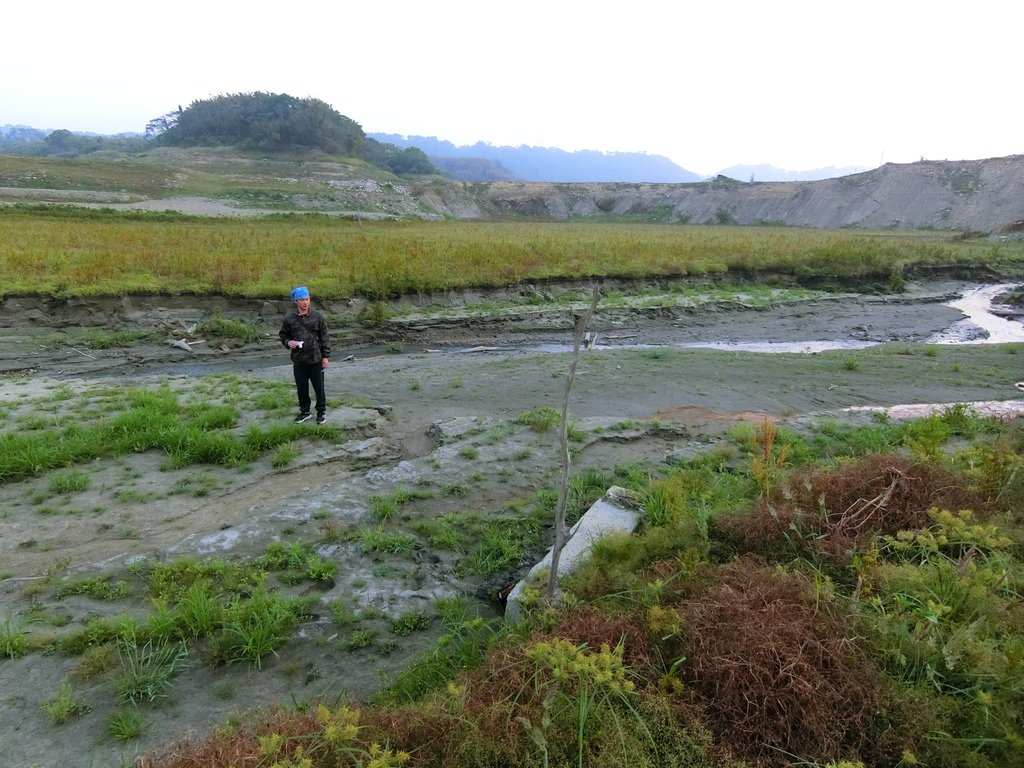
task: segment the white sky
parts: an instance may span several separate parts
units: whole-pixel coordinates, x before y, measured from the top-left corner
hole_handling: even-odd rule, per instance
[[[459,144],[527,145],[664,155],[688,170],[707,175],[732,165],[769,163],[789,171],[934,159],[965,160],[1024,153],[1023,57],[1024,3],[1007,0],[854,0],[848,3],[825,0],[631,0],[624,2],[441,0],[345,1],[176,0],[160,4],[130,0],[50,0],[40,3],[7,3],[0,15],[0,123],[107,133],[143,130],[148,119],[218,94],[260,91],[320,98],[370,132],[433,136]]]

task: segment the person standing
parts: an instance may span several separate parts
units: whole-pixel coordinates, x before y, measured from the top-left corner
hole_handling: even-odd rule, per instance
[[[323,372],[329,367],[330,345],[328,328],[321,313],[311,308],[310,291],[305,286],[292,289],[291,296],[295,303],[296,309],[285,317],[278,335],[283,345],[290,350],[300,412],[294,421],[299,424],[311,419],[311,399],[309,389],[311,383],[315,392],[316,424],[323,424],[326,420],[326,398]]]

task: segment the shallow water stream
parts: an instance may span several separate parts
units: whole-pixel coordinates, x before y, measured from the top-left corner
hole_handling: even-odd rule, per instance
[[[961,343],[1008,343],[1024,341],[1024,324],[1019,320],[1010,320],[993,313],[993,298],[1020,286],[1017,284],[1009,283],[977,287],[966,292],[962,298],[948,303],[949,306],[962,312],[965,317],[948,330],[930,339],[930,343],[952,344]],[[979,338],[979,332],[985,335]]]
[[[600,350],[629,348],[640,349],[655,349],[661,347],[708,349],[762,353],[817,353],[829,350],[850,350],[863,349],[883,343],[893,338],[862,339],[858,338],[778,339],[778,335],[786,335],[786,329],[769,322],[759,326],[755,315],[749,328],[732,330],[755,338],[742,339],[678,340],[662,343],[642,343],[630,341],[640,334],[594,334],[589,348]],[[1004,318],[993,312],[994,298],[1021,285],[1014,283],[965,286],[961,299],[944,302],[945,306],[962,313],[962,318],[951,322],[948,326],[926,338],[925,343],[951,344],[1024,342],[1024,322]],[[530,351],[556,353],[570,351],[572,346],[562,343],[531,346]],[[865,323],[870,321],[872,307],[868,304],[863,310]],[[853,333],[866,333],[866,325],[862,323],[853,327]],[[889,336],[899,336],[899,329],[892,328]]]

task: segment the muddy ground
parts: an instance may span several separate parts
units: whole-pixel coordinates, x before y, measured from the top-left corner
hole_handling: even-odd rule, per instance
[[[334,440],[308,439],[288,466],[273,467],[269,456],[241,469],[205,466],[168,470],[154,451],[92,463],[88,489],[54,494],[49,474],[0,487],[0,620],[44,616],[25,625],[32,634],[60,637],[93,617],[147,611],[143,598],[106,602],[78,595],[57,600],[52,583],[96,573],[129,574],[131,563],[190,555],[253,556],[274,540],[310,542],[339,567],[332,583],[313,587],[319,605],[291,642],[257,668],[243,664],[213,667],[196,662],[178,675],[169,699],[139,706],[147,725],[140,738],[122,743],[109,735],[108,724],[117,707],[108,677],[74,681],[75,693],[90,710],[60,726],[51,725],[41,707],[74,672],[76,660],[54,652],[0,661],[0,765],[76,768],[129,764],[134,755],[172,739],[204,733],[233,713],[255,704],[296,703],[322,697],[365,700],[414,653],[429,646],[441,632],[440,622],[407,636],[389,634],[387,620],[412,610],[428,612],[437,597],[468,594],[482,616],[500,615],[497,588],[515,579],[515,568],[490,580],[457,575],[457,554],[421,545],[411,554],[366,553],[353,541],[327,542],[324,525],[357,527],[371,521],[372,498],[403,489],[421,492],[402,507],[395,528],[453,513],[515,514],[556,484],[559,452],[555,435],[512,423],[516,416],[540,406],[561,407],[571,339],[567,307],[517,307],[497,316],[480,314],[463,295],[460,306],[430,313],[420,306],[372,326],[358,319],[368,308],[349,302],[326,303],[337,340],[327,378],[331,425],[343,428]],[[578,437],[573,472],[645,465],[653,471],[722,442],[733,423],[771,418],[799,428],[819,418],[868,419],[849,407],[1021,399],[1024,347],[1020,344],[925,344],[945,334],[980,343],[983,333],[963,327],[962,313],[946,304],[971,287],[961,282],[917,284],[901,296],[819,295],[771,307],[719,300],[700,306],[621,306],[599,311],[591,327],[597,342],[582,353],[569,408]],[[28,428],[33,418],[73,418],[82,397],[109,398],[129,388],[167,386],[185,398],[220,400],[229,395],[244,414],[238,428],[290,419],[294,412],[287,356],[272,336],[245,344],[200,338],[199,328],[212,316],[251,318],[272,334],[286,303],[151,297],[52,303],[7,298],[0,350],[0,400],[7,428]],[[73,335],[82,329],[148,329],[152,334],[126,347],[96,348]],[[375,637],[367,647],[353,648],[351,629],[331,621],[330,602],[339,600],[371,617],[358,625]],[[739,343],[785,341],[810,350],[813,342],[841,342],[848,349],[772,354],[743,351]],[[281,400],[279,409],[258,409],[250,404],[270,392]],[[726,341],[731,349],[703,349],[685,345]],[[528,567],[540,553],[529,552],[518,566]],[[167,344],[185,339],[192,351]]]

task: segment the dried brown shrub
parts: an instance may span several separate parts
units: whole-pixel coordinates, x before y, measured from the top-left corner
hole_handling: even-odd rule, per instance
[[[445,707],[440,700],[405,706],[363,710],[360,722],[362,727],[359,737],[366,743],[387,743],[397,750],[405,751],[412,756],[410,765],[452,766],[458,764],[459,747],[466,739],[466,731],[473,726]]]
[[[661,602],[666,603],[677,602],[691,595],[702,588],[706,583],[709,571],[707,562],[702,560],[702,555],[692,549],[675,558],[660,560],[652,563],[639,572],[639,581],[649,584],[658,580],[662,585]]]
[[[237,768],[254,768],[266,764],[267,760],[260,752],[259,737],[279,734],[284,737],[282,748],[283,754],[292,755],[298,745],[308,749],[308,737],[320,731],[315,712],[299,713],[276,708],[264,713],[252,713],[243,719],[252,725],[238,729],[220,728],[202,740],[186,739],[167,746],[140,757],[135,764],[135,768],[206,768],[226,766]]]
[[[544,716],[544,690],[532,683],[533,666],[525,657],[526,650],[536,643],[558,637],[597,650],[604,644],[614,647],[623,642],[623,662],[641,679],[652,679],[654,665],[651,646],[641,614],[633,612],[612,617],[590,607],[581,607],[568,612],[550,632],[534,634],[526,645],[513,642],[501,643],[491,650],[483,667],[469,672],[461,681],[462,696],[456,712],[448,712],[441,703],[434,707],[417,706],[399,710],[366,712],[362,720],[367,729],[363,739],[385,738],[396,747],[413,753],[412,763],[448,766],[466,764],[467,750],[471,751],[470,764],[483,765],[516,764],[534,749],[524,722],[539,723]]]
[[[871,664],[849,637],[845,623],[823,598],[817,597],[809,580],[801,575],[781,572],[750,556],[722,568],[717,583],[700,596],[683,604],[680,609],[685,635],[686,683],[701,703],[709,724],[721,743],[743,757],[764,765],[788,764],[793,754],[803,758],[832,759],[861,750],[868,735],[869,719],[879,699],[879,678]]]
[[[568,613],[548,636],[565,638],[577,645],[586,644],[589,648],[597,650],[604,644],[615,647],[619,642],[623,642],[623,661],[636,675],[649,680],[653,672],[652,646],[646,629],[646,625],[641,612],[629,612],[612,616],[590,607],[580,607]]]
[[[363,713],[361,740],[387,742],[396,748],[411,753],[411,766],[519,765],[519,756],[530,754],[533,748],[528,732],[518,718],[539,722],[541,715],[541,702],[530,684],[531,667],[525,658],[525,646],[511,638],[491,648],[482,667],[468,671],[455,682],[456,698],[448,700],[445,693],[412,705],[368,710]]]
[[[750,514],[723,521],[722,527],[746,551],[764,551],[781,542],[796,529],[813,547],[842,562],[849,551],[875,534],[893,535],[899,531],[919,529],[931,524],[927,512],[932,507],[983,511],[988,507],[984,497],[970,489],[968,480],[959,473],[932,463],[919,461],[897,454],[878,454],[861,457],[831,469],[811,467],[795,473],[786,485],[760,501]]]

